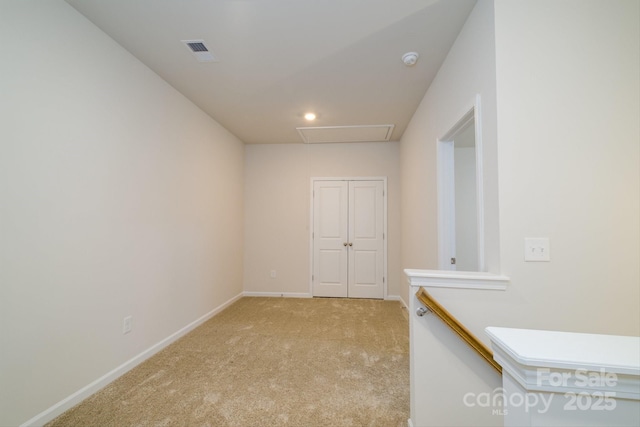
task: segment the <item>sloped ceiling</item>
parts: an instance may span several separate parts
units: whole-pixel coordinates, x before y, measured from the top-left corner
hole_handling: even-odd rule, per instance
[[[399,140],[474,5],[476,0],[127,0],[66,0],[71,5],[164,79],[245,143],[302,143],[297,126],[395,125],[391,140]],[[180,40],[202,39],[217,58],[217,62],[199,63]],[[420,58],[414,67],[406,67],[401,60],[402,54],[411,51],[419,52]],[[317,114],[317,120],[308,123],[303,116],[309,110]]]

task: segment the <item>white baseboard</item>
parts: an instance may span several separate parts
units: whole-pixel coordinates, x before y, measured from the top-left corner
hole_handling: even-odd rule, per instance
[[[20,427],[41,426],[52,420],[74,406],[101,389],[155,354],[205,322],[243,296],[241,293],[177,331],[131,359],[67,397],[34,417],[23,423]]]
[[[282,292],[284,293],[276,292],[260,292],[244,291],[243,296],[252,297],[273,297],[296,298],[312,298],[312,295],[308,293],[294,293]]]
[[[404,300],[398,295],[387,295],[386,300],[400,301],[404,306],[408,311],[408,306]]]
[[[411,419],[409,418],[407,421],[407,423],[408,427],[413,427],[413,424]]]

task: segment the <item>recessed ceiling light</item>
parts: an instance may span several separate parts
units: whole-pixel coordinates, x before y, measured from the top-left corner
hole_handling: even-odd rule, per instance
[[[311,121],[315,120],[316,116],[314,113],[306,113],[304,116],[306,120]]]

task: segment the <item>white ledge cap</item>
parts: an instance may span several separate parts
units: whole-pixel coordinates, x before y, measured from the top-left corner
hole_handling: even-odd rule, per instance
[[[570,369],[586,369],[597,370],[604,367],[609,372],[640,375],[640,337],[605,335],[538,330],[519,329],[496,327],[489,327],[485,329],[492,342],[519,363],[528,366],[551,367]]]
[[[486,272],[456,271],[444,270],[428,270],[406,269],[404,271],[409,280],[411,286],[455,288],[497,290],[505,290],[509,281],[509,277],[498,274]]]
[[[519,329],[496,327],[489,327],[485,330],[491,340],[495,360],[503,367],[503,371],[509,374],[527,390],[564,391],[614,391],[618,396],[637,400],[640,399],[640,337],[605,335],[538,330]],[[585,387],[584,372],[598,373],[599,376],[612,375],[617,379],[610,384]],[[559,384],[553,379],[567,378]],[[557,373],[549,376],[550,372]]]

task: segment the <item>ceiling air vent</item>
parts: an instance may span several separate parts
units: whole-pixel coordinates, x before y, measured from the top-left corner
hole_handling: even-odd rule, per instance
[[[217,58],[209,50],[204,43],[204,40],[182,40],[182,41],[199,62],[218,62]]]
[[[384,142],[389,141],[395,125],[370,125],[368,126],[339,126],[317,127],[300,127],[296,128],[305,143],[329,143],[352,142]]]

